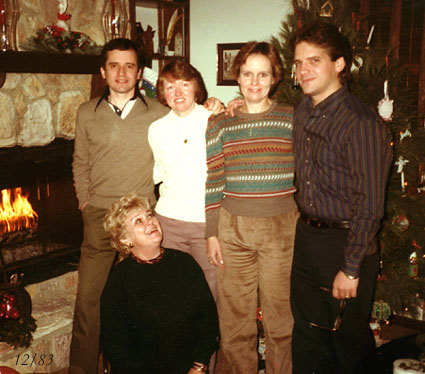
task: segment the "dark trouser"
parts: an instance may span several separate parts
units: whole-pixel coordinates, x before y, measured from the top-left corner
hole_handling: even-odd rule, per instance
[[[376,278],[378,270],[378,254],[366,257],[361,268],[357,297],[347,301],[346,308],[342,315],[342,322],[339,330],[334,332],[309,325],[309,321],[325,327],[332,327],[339,313],[340,301],[333,298],[329,292],[323,291],[322,286],[332,291],[332,284],[335,276],[342,266],[344,259],[344,250],[349,230],[341,229],[324,229],[314,228],[299,219],[297,227],[294,250],[294,258],[291,277],[291,306],[294,319],[294,325],[292,341],[293,363],[293,374],[347,374],[362,373],[362,363],[375,347],[373,336],[369,326],[371,308]]]
[[[74,317],[70,356],[70,374],[96,374],[98,370],[98,365],[100,330],[100,298],[117,252],[111,247],[109,234],[103,228],[103,219],[107,210],[87,205],[82,212],[84,227],[84,238],[81,250],[79,269],[79,280]]]

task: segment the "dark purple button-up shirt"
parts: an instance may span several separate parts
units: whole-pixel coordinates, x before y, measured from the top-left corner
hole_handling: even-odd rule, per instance
[[[296,197],[300,209],[310,216],[331,220],[346,220],[350,222],[349,235],[345,251],[345,262],[341,270],[350,275],[358,276],[363,258],[376,252],[376,236],[384,211],[384,198],[389,169],[392,160],[391,135],[376,113],[355,96],[344,86],[314,107],[311,98],[306,94],[294,112],[294,132],[293,136],[296,165],[296,186],[298,190]]]

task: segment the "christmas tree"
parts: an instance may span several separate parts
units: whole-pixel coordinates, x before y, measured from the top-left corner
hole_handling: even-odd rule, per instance
[[[281,55],[285,72],[293,72],[282,81],[275,95],[276,101],[296,105],[303,94],[296,84],[293,67],[293,53],[291,41],[298,29],[304,25],[318,20],[334,23],[349,40],[353,49],[353,64],[351,70],[352,79],[349,83],[350,90],[371,107],[378,111],[393,135],[394,164],[391,170],[387,188],[386,213],[379,236],[381,249],[381,268],[377,283],[375,299],[379,310],[375,310],[375,317],[383,317],[380,311],[388,306],[398,314],[407,312],[409,316],[417,318],[425,299],[425,135],[423,124],[418,123],[416,93],[409,87],[407,78],[408,74],[406,69],[401,68],[388,47],[380,45],[373,39],[374,27],[367,28],[367,15],[359,15],[359,2],[351,0],[328,1],[322,0],[292,0],[293,10],[282,23],[279,35],[271,39]]]

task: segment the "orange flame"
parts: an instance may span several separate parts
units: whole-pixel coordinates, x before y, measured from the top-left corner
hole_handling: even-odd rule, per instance
[[[5,233],[23,230],[25,228],[36,227],[38,218],[37,213],[33,210],[31,205],[28,200],[28,196],[22,194],[22,189],[19,187],[14,189],[5,189],[1,190],[2,200],[0,204],[0,235],[4,235]],[[13,202],[11,198],[12,192],[14,197]]]

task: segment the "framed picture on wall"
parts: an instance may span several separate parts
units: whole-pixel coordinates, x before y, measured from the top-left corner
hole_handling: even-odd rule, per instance
[[[227,43],[225,44],[217,44],[218,62],[217,81],[217,85],[226,86],[238,86],[237,80],[233,77],[232,70],[233,62],[237,54],[241,48],[245,43]]]

